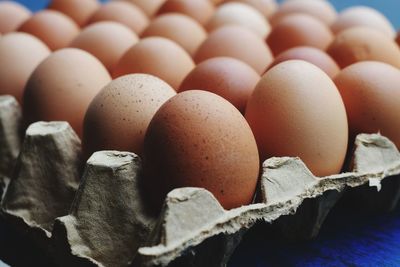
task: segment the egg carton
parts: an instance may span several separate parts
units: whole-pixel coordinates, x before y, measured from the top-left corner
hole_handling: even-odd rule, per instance
[[[370,210],[391,210],[396,206],[400,195],[400,153],[392,142],[379,134],[361,134],[356,138],[355,149],[351,162],[351,172],[319,178],[314,176],[299,158],[271,158],[264,161],[255,203],[226,211],[210,192],[201,188],[180,188],[172,191],[167,195],[161,214],[152,214],[142,199],[145,192],[141,189],[140,178],[142,165],[139,156],[129,152],[109,151],[96,152],[90,157],[85,166],[81,166],[81,152],[80,141],[67,122],[38,122],[30,125],[20,146],[21,111],[13,97],[0,97],[0,126],[1,160],[0,169],[6,189],[1,205],[0,226],[7,235],[0,242],[0,247],[7,247],[10,254],[16,251],[25,257],[14,257],[0,253],[0,257],[6,257],[12,265],[14,260],[17,266],[100,266],[108,267],[147,266],[225,266],[247,230],[259,221],[265,221],[265,227],[274,226],[286,238],[299,240],[312,238],[316,236],[327,215],[341,198],[355,205],[357,198],[359,205]]]

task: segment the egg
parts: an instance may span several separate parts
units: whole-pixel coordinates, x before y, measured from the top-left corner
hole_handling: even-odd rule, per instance
[[[43,10],[35,14],[27,20],[19,27],[18,31],[25,32],[33,35],[41,39],[52,51],[68,46],[71,41],[79,34],[80,28],[72,19],[60,12],[51,10]]]
[[[292,14],[294,15],[289,15],[282,19],[280,21],[277,25],[275,25],[267,39],[267,42],[274,55],[277,55],[288,49],[298,46],[310,46],[325,50],[330,44],[333,41],[334,37],[329,27],[313,17],[305,14]]]
[[[350,134],[353,138],[360,133],[375,133],[379,132],[389,138],[400,148],[400,122],[399,118],[400,110],[400,89],[398,85],[400,84],[400,70],[386,63],[370,61],[364,61],[352,65],[345,68],[334,80],[340,92],[346,107],[349,123]]]
[[[158,110],[151,121],[146,134],[144,144],[144,168],[143,183],[148,193],[146,194],[151,200],[155,207],[160,207],[167,193],[174,188],[185,187],[197,187],[206,188],[215,196],[225,209],[231,209],[252,203],[256,188],[259,172],[259,158],[256,143],[252,132],[246,121],[238,110],[226,100],[210,92],[195,90],[180,93],[169,100]]]
[[[7,33],[11,32],[16,31],[19,26],[26,20],[31,16],[31,12],[23,6],[17,2],[9,1],[1,1],[0,4],[0,33],[4,34]]]
[[[378,30],[385,34],[390,38],[394,38],[395,34],[395,30],[387,18],[382,14],[378,11],[372,8],[365,6],[353,6],[342,11],[336,20],[331,26],[332,31],[336,34],[345,29],[353,27],[360,26],[370,27],[374,29]]]
[[[263,75],[250,98],[246,108],[245,116],[253,131],[257,142],[261,160],[274,156],[281,157],[285,156],[300,157],[315,176],[324,176],[340,173],[346,155],[348,140],[348,126],[345,107],[337,88],[331,79],[320,69],[314,65],[301,60],[290,60],[278,64]]]
[[[108,21],[91,24],[82,30],[82,32],[71,42],[70,47],[79,48],[88,52],[97,57],[110,72],[112,72],[119,61],[128,49],[138,42],[138,37],[133,31],[124,25],[116,22]]]
[[[153,20],[143,33],[141,37],[157,36],[164,37],[170,39],[178,44],[187,51],[190,55],[194,55],[198,48],[201,44],[207,37],[207,33],[203,27],[196,21],[190,17],[177,13],[167,13],[167,14],[159,16]]]
[[[178,89],[181,83],[186,76],[195,66],[193,61],[188,53],[184,49],[174,42],[168,39],[160,37],[148,37],[141,40],[126,52],[117,65],[113,73],[114,78],[127,74],[134,73],[144,73],[151,74],[165,81],[176,90]]]
[[[191,17],[197,21],[202,25],[206,25],[206,24],[214,13],[215,9],[214,5],[208,0],[167,0],[161,7],[158,12],[159,14],[172,13],[181,13]]]
[[[97,0],[52,0],[47,8],[61,12],[73,19],[79,26],[84,26],[93,13],[98,9],[100,5]]]
[[[51,52],[45,44],[34,36],[24,33],[15,33],[6,34],[0,38],[0,65],[2,66],[0,69],[0,95],[12,95],[17,99],[19,103],[22,103],[22,97],[25,86],[31,74],[41,61],[45,59]]]
[[[137,6],[143,10],[148,17],[153,17],[166,0],[125,0]]]
[[[140,155],[142,154],[144,137],[148,126],[155,113],[165,102],[176,94],[175,90],[166,83],[158,78],[147,74],[131,74],[117,78],[104,87],[96,96],[91,103],[85,115],[83,137],[82,141],[85,158],[88,158],[93,152],[101,150],[111,150],[130,151]]]
[[[255,8],[260,12],[266,17],[268,18],[278,10],[278,4],[276,0],[228,0],[224,2],[241,2],[250,5]]]
[[[251,66],[260,74],[264,73],[268,65],[273,61],[273,57],[271,51],[264,41],[264,40],[251,31],[243,27],[234,25],[229,25],[217,29],[210,33],[208,37],[199,48],[194,58],[196,63],[199,63],[207,59],[215,57],[232,57],[243,61]]]
[[[327,50],[328,54],[336,61],[341,68],[343,68],[360,61],[379,61],[387,63],[399,68],[400,68],[400,50],[395,41],[383,33],[369,27],[353,27],[340,32],[336,37]]]
[[[231,24],[238,25],[245,27],[251,30],[262,38],[266,38],[271,31],[271,27],[266,19],[258,10],[253,7],[249,5],[237,2],[229,2],[219,6],[214,14],[211,18],[206,27],[208,31],[211,31],[222,26]]]
[[[282,62],[289,60],[303,60],[313,64],[323,70],[326,74],[332,78],[336,76],[340,71],[340,69],[336,62],[324,51],[313,47],[299,46],[300,47],[295,47],[287,50],[278,55],[274,60],[274,62],[268,67],[270,68]]]
[[[93,14],[89,20],[89,24],[102,21],[111,21],[118,22],[125,25],[137,34],[140,35],[143,31],[149,24],[149,20],[145,13],[138,7],[134,5],[124,1],[116,1],[114,2],[110,2],[103,5]]]
[[[252,68],[245,63],[237,59],[226,57],[216,57],[204,61],[196,66],[185,79],[180,87],[179,92],[196,89],[208,91],[223,97],[235,106],[243,114],[249,97],[260,79],[260,75]]]
[[[24,118],[28,124],[38,121],[67,121],[79,136],[82,136],[82,127],[84,115],[90,103],[97,93],[107,84],[112,80],[106,68],[102,65],[100,61],[90,54],[82,50],[73,48],[67,48],[56,51],[39,64],[30,77],[27,83],[24,94],[23,99],[24,106],[23,110]]]

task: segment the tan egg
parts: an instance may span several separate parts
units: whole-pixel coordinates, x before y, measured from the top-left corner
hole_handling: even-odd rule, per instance
[[[348,139],[348,127],[345,108],[339,92],[332,80],[320,69],[314,65],[300,60],[288,60],[277,65],[264,74],[255,89],[247,105],[245,116],[251,127],[257,141],[261,160],[276,156],[281,157],[285,156],[300,157],[311,171],[317,176],[324,176],[340,173],[346,155]]]
[[[167,13],[167,14],[159,16],[153,20],[143,33],[141,37],[157,36],[164,37],[173,41],[174,41],[187,51],[190,55],[194,55],[198,48],[207,37],[207,34],[203,27],[196,21],[190,17],[177,13]]]
[[[125,0],[137,6],[143,10],[148,17],[153,17],[166,0]]]
[[[251,203],[255,192],[259,173],[259,159],[256,142],[249,126],[239,111],[225,99],[209,92],[196,90],[180,93],[166,102],[155,115],[150,123],[145,139],[144,148],[144,170],[143,183],[149,197],[159,208],[169,190],[181,187],[199,187],[208,189],[219,201],[225,209],[230,209]]]
[[[48,7],[50,9],[56,10],[63,13],[71,18],[80,26],[84,26],[92,15],[100,6],[99,2],[96,0],[52,0]]]
[[[92,23],[103,21],[112,21],[121,23],[127,26],[137,34],[140,35],[143,31],[149,24],[149,20],[145,13],[138,7],[134,5],[124,1],[113,1],[115,2],[110,2],[103,5],[93,14],[89,21],[90,25]]]
[[[82,30],[82,32],[71,42],[70,47],[79,48],[88,52],[97,57],[110,72],[112,72],[118,62],[128,49],[138,42],[138,37],[133,31],[124,25],[116,22],[107,21],[105,22],[100,22],[92,24]]]
[[[227,0],[224,2],[240,2],[248,4],[254,7],[266,17],[268,18],[277,11],[278,7],[278,4],[276,0]]]
[[[315,65],[321,69],[332,78],[336,76],[340,71],[340,69],[336,62],[324,51],[313,47],[302,46],[300,47],[296,47],[285,51],[277,56],[274,61],[269,67],[270,68],[282,62],[289,60],[302,60],[306,61]]]
[[[208,0],[211,1],[214,5],[218,5],[222,3],[223,2],[225,1],[223,0]]]
[[[289,15],[296,13],[300,13],[307,14],[316,18],[322,22],[327,25],[331,25],[335,21],[337,17],[337,13],[335,9],[329,1],[321,0],[288,0],[283,3],[270,19],[271,25],[275,26],[275,25],[279,23],[281,19]]]
[[[400,50],[395,41],[383,33],[369,27],[353,27],[339,33],[327,50],[327,51],[338,64],[342,68],[343,68],[360,61],[369,61],[371,60],[384,62],[400,68]]]
[[[111,150],[130,151],[142,156],[144,137],[148,126],[155,113],[165,102],[176,94],[175,90],[166,83],[155,76],[144,74],[132,74],[120,77],[106,85],[92,101],[86,113],[84,121],[83,141],[83,148],[86,159],[94,152],[101,150]]]
[[[267,42],[274,55],[277,55],[288,49],[298,46],[311,46],[323,50],[325,50],[330,44],[333,41],[334,37],[330,29],[323,23],[311,16],[304,14],[293,14],[282,19],[272,30],[267,39]]]
[[[158,12],[159,14],[172,13],[181,13],[191,17],[203,25],[207,25],[206,24],[214,13],[215,9],[214,5],[208,0],[167,0],[161,7]]]
[[[247,102],[256,85],[260,79],[260,75],[255,70],[245,63],[239,60],[227,57],[215,57],[202,62],[195,67],[184,80],[180,88],[179,92],[196,89],[208,91],[223,97],[235,106],[240,112],[244,113]]]
[[[51,52],[45,44],[35,37],[25,33],[8,33],[0,38],[0,65],[2,66],[0,69],[0,95],[13,95],[22,105],[22,97],[25,86],[31,74],[41,61],[45,59]]]
[[[89,53],[79,49],[70,48],[66,48],[53,53],[47,58],[34,70],[27,83],[25,90],[23,99],[24,107],[23,111],[24,117],[27,123],[32,123],[36,121],[67,121],[79,136],[82,136],[83,119],[86,111],[91,101],[102,88],[111,81],[111,77],[101,62]]]
[[[331,26],[332,31],[336,34],[343,30],[353,27],[360,26],[370,27],[374,29],[378,30],[385,34],[390,38],[394,38],[396,33],[394,27],[390,22],[383,14],[376,10],[372,8],[365,6],[354,6],[356,7],[351,7],[342,11],[336,20]]]
[[[144,73],[151,74],[162,79],[176,90],[178,89],[181,83],[186,76],[195,66],[193,61],[188,53],[176,43],[168,39],[160,37],[148,37],[140,40],[139,42],[126,52],[117,65],[113,73],[114,78],[131,73]]]
[[[249,5],[237,2],[228,2],[230,3],[225,3],[219,6],[214,14],[211,18],[206,27],[209,32],[223,26],[230,25],[239,25],[247,28],[251,30],[262,38],[266,38],[270,32],[271,28],[267,20],[258,10],[253,7]]]
[[[400,122],[399,118],[400,110],[400,90],[399,86],[400,82],[400,70],[392,66],[385,63],[369,61],[354,64],[344,69],[334,80],[342,96],[346,109],[348,117],[351,136],[353,138],[360,133],[375,133],[379,132],[389,138],[400,148]]]
[[[196,63],[199,63],[207,59],[215,57],[232,57],[243,61],[251,66],[260,74],[264,73],[267,67],[273,60],[272,54],[269,48],[263,39],[262,39],[251,31],[243,27],[230,25],[219,28],[212,32],[199,48],[194,58]],[[252,48],[250,49],[244,49],[246,48]]]
[[[45,10],[39,12],[35,14],[21,25],[17,31],[24,32],[31,34],[37,37],[43,41],[52,51],[63,48],[69,45],[72,40],[79,34],[80,30],[79,26],[70,18],[62,13],[57,11],[49,10]]]
[[[16,31],[21,24],[31,16],[31,12],[26,8],[20,4],[16,2],[12,1],[0,1],[0,33],[4,34],[11,32]]]

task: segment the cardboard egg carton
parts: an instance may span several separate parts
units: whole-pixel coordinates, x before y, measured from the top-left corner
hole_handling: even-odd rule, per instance
[[[352,172],[320,178],[314,176],[299,158],[271,158],[265,161],[255,203],[226,211],[209,191],[199,188],[181,188],[171,191],[166,198],[161,214],[152,214],[143,200],[140,179],[142,165],[139,157],[132,153],[115,151],[103,151],[94,153],[83,168],[80,164],[80,140],[66,122],[40,122],[30,125],[27,130],[17,160],[15,155],[20,146],[17,135],[21,119],[19,108],[10,97],[1,97],[0,102],[0,141],[3,149],[0,153],[3,161],[9,163],[0,165],[2,173],[10,182],[2,202],[0,227],[7,227],[18,239],[12,237],[2,242],[7,242],[21,253],[23,241],[30,245],[22,253],[40,255],[33,260],[26,256],[27,264],[19,262],[18,266],[31,266],[34,261],[40,262],[40,266],[102,266],[106,267],[143,266],[225,266],[246,231],[258,221],[273,225],[287,238],[301,240],[315,237],[329,212],[340,199],[362,200],[362,207],[381,210],[392,210],[396,205],[400,195],[400,181],[396,178],[400,173],[400,153],[392,142],[379,134],[362,134],[357,137],[351,164]],[[6,170],[15,165],[12,175]]]

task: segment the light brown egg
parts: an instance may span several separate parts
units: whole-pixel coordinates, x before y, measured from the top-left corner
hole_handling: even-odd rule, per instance
[[[400,90],[399,86],[400,82],[400,70],[392,66],[385,63],[369,61],[354,64],[344,69],[334,80],[342,96],[346,109],[348,117],[351,136],[353,138],[360,133],[375,133],[379,132],[389,138],[400,148],[400,122],[399,118],[400,110]]]
[[[100,6],[99,2],[96,0],[52,0],[48,7],[50,9],[56,10],[63,13],[71,18],[80,26],[84,26],[92,15]]]
[[[92,101],[86,113],[84,121],[83,141],[83,148],[86,159],[94,152],[101,150],[111,150],[130,151],[142,156],[144,137],[148,126],[155,113],[165,102],[176,94],[175,90],[166,83],[155,76],[144,74],[132,74],[120,77],[106,85]]]
[[[121,23],[127,26],[131,29],[137,34],[140,35],[143,31],[149,24],[149,20],[145,13],[138,7],[125,1],[113,1],[115,2],[110,2],[103,5],[93,14],[89,21],[90,24],[97,22],[104,21],[112,21]]]
[[[302,60],[306,61],[315,65],[321,69],[332,78],[336,76],[340,71],[340,69],[336,62],[325,52],[317,48],[304,46],[296,47],[287,50],[277,56],[274,61],[269,67],[270,68],[282,62],[289,60]]]
[[[206,27],[209,32],[223,26],[230,25],[239,25],[247,28],[251,30],[262,38],[266,38],[270,32],[271,28],[267,20],[258,10],[251,6],[243,3],[235,2],[228,2],[230,3],[225,3],[219,6],[214,14],[211,18]]]
[[[378,11],[372,8],[365,6],[355,6],[344,10],[341,12],[336,20],[331,26],[332,31],[336,34],[345,29],[353,27],[360,26],[370,27],[374,29],[378,30],[385,34],[390,38],[394,38],[396,32],[389,20],[382,14]]]
[[[33,35],[41,39],[52,51],[68,46],[71,41],[79,34],[80,30],[79,26],[70,18],[62,13],[57,11],[49,10],[44,10],[35,14],[27,20],[19,27],[18,31],[25,32]]]
[[[190,55],[194,55],[198,48],[207,37],[207,34],[203,27],[196,21],[190,17],[182,14],[176,13],[167,13],[167,14],[156,17],[150,24],[143,33],[141,37],[157,36],[164,37],[173,41],[174,41],[187,51]]]
[[[253,134],[247,122],[236,108],[223,98],[206,91],[193,90],[180,93],[166,102],[157,112],[150,123],[145,139],[144,148],[144,170],[143,183],[150,194],[147,194],[155,205],[160,207],[167,193],[174,188],[183,187],[202,187],[210,191],[219,201],[225,209],[230,209],[251,203],[255,192],[259,173],[259,158]]]
[[[194,58],[196,63],[199,63],[207,59],[215,57],[232,57],[243,61],[251,66],[260,74],[264,73],[267,67],[273,60],[272,54],[269,48],[263,39],[262,39],[251,31],[243,27],[231,25],[219,28],[212,32],[199,48]]]
[[[128,49],[138,42],[138,37],[133,31],[124,25],[116,22],[106,21],[92,24],[82,30],[82,32],[71,42],[70,47],[79,48],[88,52],[97,57],[110,72],[112,72],[118,62]]]
[[[339,92],[332,80],[320,69],[314,65],[300,60],[288,60],[277,65],[264,74],[255,89],[247,105],[245,116],[252,129],[257,141],[261,160],[274,156],[287,156],[300,157],[314,174],[318,176],[323,176],[340,173],[346,155],[348,139],[348,127],[345,108]]]
[[[274,55],[277,55],[288,49],[298,46],[310,46],[325,50],[332,41],[334,37],[330,29],[323,23],[311,16],[304,14],[293,14],[284,17],[272,30],[267,39],[267,42]]]
[[[276,0],[227,0],[224,2],[241,2],[252,6],[258,10],[260,12],[266,17],[268,18],[277,11],[278,7],[278,4]]]
[[[32,123],[36,121],[67,121],[79,136],[82,136],[83,119],[86,111],[90,103],[97,93],[107,84],[111,81],[111,77],[99,60],[87,52],[79,49],[70,48],[66,48],[53,53],[48,57],[34,70],[27,83],[25,90],[23,99],[24,107],[23,111],[25,119],[27,123]]]
[[[35,37],[25,33],[8,33],[0,38],[0,63],[2,67],[0,67],[0,95],[13,95],[22,105],[22,96],[27,81],[31,74],[41,61],[47,57],[51,52],[45,44]]]
[[[206,24],[214,13],[215,9],[214,5],[208,0],[167,0],[161,7],[158,12],[159,14],[172,13],[181,13],[191,17],[203,25],[207,25]]]
[[[31,16],[31,12],[26,8],[20,4],[16,2],[12,1],[0,1],[0,33],[4,34],[11,32],[16,31],[21,24]]]
[[[384,62],[400,68],[400,50],[395,41],[383,33],[369,27],[353,27],[339,33],[327,50],[327,51],[338,64],[342,68],[343,68],[360,61],[367,61],[371,60]]]
[[[166,0],[125,0],[137,6],[143,10],[148,17],[153,17],[157,12]]]
[[[255,70],[245,63],[237,59],[226,57],[216,57],[204,61],[195,67],[184,80],[180,88],[179,92],[196,89],[208,91],[223,97],[234,105],[240,112],[244,113],[247,102],[256,85],[260,79],[260,75]]]
[[[166,82],[176,90],[178,89],[182,81],[195,66],[193,61],[188,53],[184,49],[174,42],[168,39],[160,37],[148,37],[140,40],[139,42],[126,52],[117,65],[113,73],[113,77],[116,78],[123,75],[133,73],[145,73],[153,75],[160,78]]]

